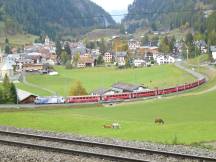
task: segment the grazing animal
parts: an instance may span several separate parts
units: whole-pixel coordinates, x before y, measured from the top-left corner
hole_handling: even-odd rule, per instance
[[[112,126],[113,129],[120,129],[120,124],[118,123],[113,123]]]
[[[155,120],[155,124],[163,124],[161,125],[165,124],[164,120],[160,118],[156,118]]]
[[[113,128],[112,125],[106,125],[102,126],[105,128],[109,128],[109,129]]]

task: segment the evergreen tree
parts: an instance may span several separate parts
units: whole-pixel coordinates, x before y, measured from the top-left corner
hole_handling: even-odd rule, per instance
[[[3,99],[4,103],[10,103],[10,99],[11,95],[10,90],[11,86],[9,78],[6,74],[3,81]]]
[[[86,90],[82,85],[80,81],[76,81],[72,86],[69,93],[69,96],[76,96],[87,95],[87,91]]]
[[[77,67],[78,62],[80,58],[80,53],[78,53],[74,55],[73,58],[73,65]]]
[[[149,41],[149,39],[148,35],[145,35],[142,40],[141,43],[142,41],[142,45],[148,45]]]
[[[101,38],[99,45],[99,49],[100,51],[103,55],[105,55],[103,54],[107,52],[107,48],[106,43],[104,39],[105,38]]]
[[[165,53],[166,54],[171,52],[170,45],[169,41],[167,37],[165,37],[161,40],[159,48],[160,52]]]
[[[5,54],[11,54],[11,50],[8,38],[6,38],[5,41]]]
[[[62,50],[62,46],[59,40],[56,42],[56,53],[58,57],[60,57]]]
[[[100,65],[104,64],[104,60],[102,55],[99,55],[96,63],[98,64],[96,65]]]
[[[188,46],[192,46],[194,39],[192,33],[187,33],[185,41]]]
[[[64,49],[68,56],[71,56],[71,50],[68,42],[67,42],[64,47]]]
[[[62,51],[61,54],[60,59],[61,57],[61,62],[64,66],[68,60],[71,60],[71,58],[67,53],[66,51]]]
[[[17,103],[18,98],[16,88],[14,84],[12,82],[10,85],[10,90],[9,88],[10,92],[10,98],[9,103],[15,103],[13,104]]]

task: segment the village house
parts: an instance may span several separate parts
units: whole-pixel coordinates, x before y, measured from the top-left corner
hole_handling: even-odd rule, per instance
[[[216,46],[212,46],[211,45],[210,50],[212,54],[212,58],[216,61]]]
[[[43,70],[44,68],[43,69],[43,64],[24,64],[23,67],[23,71],[30,72],[38,72]]]
[[[79,42],[77,43],[69,43],[70,48],[71,52],[72,57],[73,56],[77,54],[78,53],[81,55],[85,54],[85,52],[86,54],[88,50],[87,49],[83,43]]]
[[[157,64],[161,65],[162,64],[170,64],[175,63],[175,59],[172,57],[168,55],[159,55],[156,59]]]
[[[2,63],[4,58],[4,54],[0,52],[0,63]]]
[[[113,84],[112,86],[112,90],[118,93],[131,92],[143,92],[147,90],[147,88],[141,85],[137,85],[125,83],[118,82],[120,83]]]
[[[95,66],[94,63],[94,59],[88,54],[84,54],[86,55],[80,56],[80,57],[77,64],[77,68],[93,67]]]
[[[129,50],[137,50],[135,49],[140,48],[141,44],[141,43],[142,42],[138,41],[132,39],[128,41],[128,46]]]
[[[201,50],[201,53],[207,53],[208,49],[207,51],[207,43],[203,40],[198,40],[200,41],[195,41],[194,43],[197,47],[198,48]]]
[[[14,76],[14,69],[12,65],[13,64],[11,64],[7,62],[6,61],[0,69],[0,72],[1,78],[4,78],[6,74],[9,78],[10,78]]]
[[[135,67],[144,67],[146,64],[145,60],[141,59],[137,59],[133,60],[133,63]]]
[[[108,95],[112,95],[116,93],[116,92],[110,89],[101,88],[96,90],[95,90],[90,93],[91,96],[99,96]]]
[[[126,62],[127,52],[116,52],[116,61],[119,67],[120,66],[125,66],[126,64]]]
[[[107,63],[112,63],[113,61],[113,56],[110,52],[106,52],[103,57],[104,62]]]
[[[136,55],[140,57],[144,58],[148,60],[151,60],[154,59],[154,61],[159,54],[159,48],[155,46],[151,47],[152,46],[143,46],[139,48],[136,50]]]

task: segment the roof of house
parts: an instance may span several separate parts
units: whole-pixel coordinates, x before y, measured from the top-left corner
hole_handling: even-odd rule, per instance
[[[141,85],[135,85],[126,83],[118,82],[120,83],[113,84],[112,87],[115,88],[124,90],[129,91],[133,91],[139,88],[140,87],[145,87]]]
[[[126,57],[127,56],[127,52],[123,51],[124,52],[116,52],[116,56],[119,57]]]
[[[100,89],[95,90],[90,93],[93,94],[102,95],[109,91],[109,90],[104,88],[100,88]]]
[[[216,46],[211,46],[210,48],[211,52],[216,52]]]
[[[89,57],[80,57],[79,61],[77,62],[80,64],[93,63],[94,63],[94,62],[93,58]]]
[[[33,94],[29,93],[31,92],[24,91],[20,89],[16,89],[19,102],[20,101],[22,101],[26,99],[31,96],[39,97],[37,95]]]

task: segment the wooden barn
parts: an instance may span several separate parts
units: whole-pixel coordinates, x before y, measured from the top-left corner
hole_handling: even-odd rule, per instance
[[[37,97],[39,96],[29,93],[29,92],[18,89],[17,88],[17,92],[18,100],[19,104],[33,104],[36,98]]]

